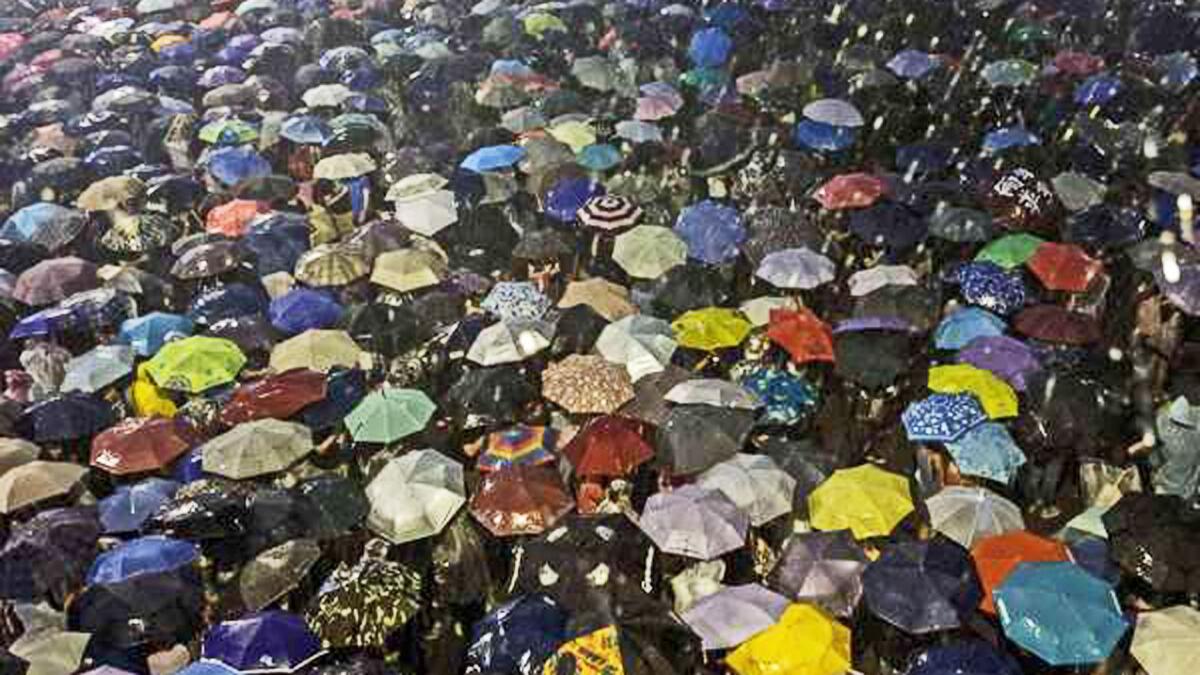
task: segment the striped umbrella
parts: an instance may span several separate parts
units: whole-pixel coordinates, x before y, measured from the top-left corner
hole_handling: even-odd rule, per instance
[[[630,199],[615,195],[604,195],[591,198],[577,211],[577,221],[586,226],[606,230],[618,230],[636,225],[642,215],[642,209]]]

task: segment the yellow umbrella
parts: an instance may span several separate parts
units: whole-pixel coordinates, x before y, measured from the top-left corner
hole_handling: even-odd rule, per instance
[[[738,675],[840,675],[851,668],[850,630],[814,606],[797,603],[789,606],[776,624],[746,641],[726,657],[726,664]]]
[[[1177,605],[1139,614],[1130,651],[1148,675],[1190,675],[1195,672],[1196,656],[1200,651],[1200,611],[1185,605]]]
[[[157,53],[170,46],[187,43],[189,41],[185,36],[176,34],[166,34],[159,37],[152,42],[150,46],[151,50]]]
[[[552,14],[544,12],[535,12],[526,16],[523,21],[523,25],[526,33],[539,39],[543,37],[546,32],[553,31],[568,32],[566,24],[556,16]]]
[[[857,539],[888,535],[914,508],[907,478],[868,464],[837,471],[809,494],[808,501],[812,527],[818,530],[833,530],[850,529]]]
[[[315,247],[301,255],[295,266],[294,275],[297,280],[311,286],[339,286],[348,284],[367,275],[371,268],[360,247],[337,244],[323,244]]]
[[[543,665],[541,671],[542,675],[556,675],[561,672],[571,672],[577,675],[624,675],[625,671],[617,628],[612,624],[575,638],[561,645],[557,650]],[[572,664],[570,671],[560,670],[568,664]]]
[[[89,211],[108,211],[120,208],[132,200],[141,197],[145,191],[145,186],[143,182],[135,177],[118,175],[101,179],[93,183],[82,192],[76,200],[76,206],[81,209]]]
[[[949,394],[960,393],[970,393],[978,399],[987,415],[993,419],[1012,417],[1018,415],[1018,400],[1015,392],[1009,384],[989,371],[967,364],[955,364],[934,367],[929,370],[928,386],[932,391]]]
[[[147,363],[147,372],[156,384],[165,388],[195,393],[233,381],[248,359],[231,340],[206,336],[191,336],[166,343]]]
[[[586,122],[578,120],[569,120],[555,125],[547,129],[548,133],[556,140],[569,146],[573,152],[577,154],[584,148],[595,143],[597,139],[595,131],[591,125]]]
[[[639,312],[630,300],[630,292],[625,286],[608,281],[600,276],[582,281],[574,281],[568,284],[557,307],[564,309],[579,305],[587,305],[608,321],[616,321]]]
[[[177,405],[152,381],[146,361],[138,365],[135,378],[130,389],[130,394],[135,416],[140,417],[157,417],[174,418],[177,412]]]
[[[436,285],[447,275],[447,266],[444,259],[432,251],[421,249],[403,249],[384,252],[376,258],[370,280],[373,283],[398,292],[408,292]]]
[[[745,319],[739,311],[727,308],[709,307],[687,312],[681,315],[671,324],[677,342],[683,347],[707,351],[738,346],[743,342],[752,330],[752,324]]]
[[[339,330],[326,330],[310,329],[277,345],[273,350],[268,364],[275,372],[282,372],[296,368],[304,368],[320,372],[327,372],[336,365],[351,368],[357,368],[364,354],[346,331]]]

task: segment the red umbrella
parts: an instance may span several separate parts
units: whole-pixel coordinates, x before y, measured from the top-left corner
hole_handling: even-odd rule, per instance
[[[509,536],[540,533],[551,527],[561,517],[573,508],[574,502],[566,490],[556,470],[552,467],[516,465],[485,474],[482,483],[470,501],[471,514],[495,536]]]
[[[267,213],[270,209],[267,203],[252,200],[236,199],[210,209],[206,219],[206,231],[223,234],[232,237],[239,237],[245,234],[251,221],[260,214]]]
[[[92,442],[90,460],[91,465],[113,475],[128,475],[160,470],[201,441],[199,434],[188,424],[178,419],[157,418],[129,418],[95,436]]]
[[[1073,292],[1084,292],[1097,277],[1103,273],[1104,267],[1100,261],[1090,256],[1078,245],[1053,242],[1044,242],[1025,263],[1046,289]]]
[[[1071,560],[1067,547],[1061,542],[1044,538],[1023,530],[1018,530],[981,539],[972,549],[971,553],[984,590],[984,596],[980,604],[981,609],[990,614],[996,614],[992,593],[1019,564],[1030,562],[1050,562]]]
[[[784,348],[796,363],[803,363],[816,361],[833,363],[835,359],[832,330],[829,326],[807,308],[801,308],[797,310],[779,309],[771,309],[767,334],[770,340]]]
[[[96,265],[76,257],[64,257],[42,261],[26,270],[17,278],[12,295],[13,298],[30,306],[42,306],[58,302],[76,293],[96,288],[99,284],[96,275]]]
[[[1104,61],[1101,57],[1084,52],[1068,51],[1062,51],[1054,56],[1052,62],[1054,67],[1060,72],[1068,75],[1084,77],[1097,73],[1104,68]]]
[[[858,208],[865,208],[874,204],[886,191],[886,186],[880,178],[866,173],[850,173],[834,177],[819,188],[813,196],[825,209],[834,210]]]
[[[1101,328],[1097,320],[1088,315],[1074,312],[1057,305],[1044,304],[1029,307],[1021,311],[1014,319],[1013,326],[1019,333],[1042,341],[1074,345],[1084,345],[1100,341],[1102,334]]]
[[[570,461],[576,475],[618,477],[627,475],[654,456],[653,447],[637,432],[638,424],[630,420],[613,416],[600,416],[587,423],[563,449],[563,453]]]
[[[267,418],[285,419],[294,415],[307,405],[323,400],[326,395],[326,378],[322,373],[298,367],[278,374],[272,374],[255,381],[240,385],[234,392],[229,402],[220,412],[220,421],[231,426],[258,419]]]

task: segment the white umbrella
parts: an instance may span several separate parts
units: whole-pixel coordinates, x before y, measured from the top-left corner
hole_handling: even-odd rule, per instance
[[[303,424],[268,418],[238,424],[230,430],[206,442],[202,447],[202,467],[205,472],[217,474],[236,480],[240,480],[282,471],[309,453],[313,448],[311,430]]]
[[[458,212],[454,193],[444,189],[438,189],[415,197],[396,202],[394,209],[396,219],[407,229],[427,237],[431,237],[458,221]]]
[[[864,125],[865,121],[862,115],[854,105],[841,99],[821,99],[807,104],[803,109],[802,113],[804,117],[817,122],[834,126],[847,127],[860,127]]]
[[[836,273],[836,267],[832,260],[805,247],[801,247],[772,252],[763,258],[756,272],[756,276],[779,288],[790,289],[812,289],[834,280]]]
[[[686,485],[677,489],[652,495],[646,502],[638,524],[662,552],[704,560],[710,560],[743,546],[750,524],[748,517],[722,492],[693,485]]]
[[[344,153],[321,159],[314,168],[313,174],[315,178],[321,179],[338,180],[354,178],[368,174],[376,170],[377,166],[374,160],[368,153]]]
[[[344,84],[335,83],[319,85],[306,90],[302,96],[302,100],[306,106],[311,108],[326,107],[338,107],[348,98],[355,93]]]
[[[385,197],[386,201],[395,202],[406,201],[427,196],[445,187],[449,183],[447,179],[437,174],[429,173],[419,173],[406,176],[391,185]]]
[[[906,265],[880,265],[855,272],[848,281],[851,295],[855,297],[859,297],[888,286],[910,286],[918,284],[918,275],[912,268]]]
[[[775,310],[783,309],[790,310],[798,310],[802,305],[797,298],[792,298],[780,296],[762,296],[742,302],[738,308],[741,312],[756,328],[765,326],[770,323],[770,313]]]
[[[608,361],[625,366],[633,382],[645,376],[665,370],[677,346],[672,328],[667,321],[644,315],[631,315],[608,325],[602,331],[595,344],[596,351]]]
[[[765,455],[738,453],[734,457],[719,463],[708,469],[698,476],[696,484],[706,488],[719,490],[728,497],[744,512],[750,517],[752,525],[757,527],[792,512],[796,480],[777,465],[773,459]]]
[[[66,365],[66,372],[61,387],[62,391],[81,391],[91,393],[96,392],[114,383],[132,372],[135,355],[133,348],[125,345],[100,345],[89,351],[69,360]]]
[[[489,366],[520,362],[550,346],[554,333],[554,325],[548,322],[533,320],[513,320],[498,322],[483,329],[478,335],[468,350],[467,359],[484,366]]]
[[[1010,501],[984,488],[951,486],[943,489],[926,501],[932,528],[970,550],[977,540],[1011,531],[1024,529],[1025,525],[1020,509]]]
[[[773,626],[791,603],[789,599],[758,584],[725,587],[695,602],[680,618],[702,639],[702,646],[705,650],[728,649],[736,647],[756,634]]]
[[[367,521],[369,528],[397,545],[432,536],[442,531],[467,500],[462,465],[434,450],[426,449],[410,452],[388,462],[365,490],[371,506]]]
[[[1130,652],[1148,675],[1192,675],[1196,670],[1196,658],[1200,653],[1200,610],[1184,605],[1176,605],[1162,609],[1138,614],[1137,621]]]
[[[752,392],[733,382],[714,378],[698,378],[678,383],[665,394],[664,399],[670,402],[683,405],[690,404],[698,404],[718,407],[754,410],[762,405],[760,399]]]

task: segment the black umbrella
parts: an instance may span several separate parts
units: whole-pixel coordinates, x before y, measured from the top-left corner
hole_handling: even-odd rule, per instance
[[[557,359],[570,353],[585,354],[590,352],[603,329],[608,325],[608,321],[588,305],[576,305],[561,312],[556,323],[554,337],[551,343],[551,355]]]
[[[57,603],[63,603],[68,595],[83,585],[86,574],[96,554],[96,544],[100,535],[100,527],[95,509],[79,507],[55,509],[40,512],[28,521],[15,527],[0,553],[0,598],[35,602],[49,596]]]
[[[291,200],[297,193],[297,186],[295,181],[288,176],[280,175],[267,175],[248,178],[235,185],[233,191],[236,198],[269,202],[281,201],[285,202]]]
[[[466,371],[450,389],[448,398],[455,409],[463,415],[475,417],[498,423],[513,422],[519,419],[524,408],[533,401],[537,400],[539,393],[519,368],[511,366],[498,366]]]
[[[757,268],[765,256],[773,252],[796,248],[807,248],[835,259],[841,258],[841,251],[835,250],[832,244],[827,245],[823,233],[806,219],[804,212],[777,206],[769,206],[757,210],[746,217],[747,237],[741,248],[742,252],[753,266]]]
[[[651,313],[662,318],[671,319],[688,311],[705,307],[725,305],[730,297],[730,284],[717,269],[706,266],[694,265],[679,265],[669,270],[656,280],[652,288]]]
[[[49,257],[49,252],[43,247],[28,242],[4,239],[0,239],[0,268],[17,275]]]
[[[886,548],[881,557],[869,565],[863,575],[864,597],[873,614],[910,634],[922,634],[956,628],[965,623],[982,598],[982,590],[969,553],[952,541],[939,536],[931,540],[900,543]]]
[[[93,639],[116,647],[127,648],[145,644],[169,644],[188,641],[201,627],[202,591],[197,579],[188,579],[184,574],[154,572],[134,575],[118,582],[93,584],[70,603],[68,613],[68,628],[93,634]]]
[[[1099,452],[1115,441],[1112,436],[1121,417],[1120,401],[1099,382],[1075,373],[1046,368],[1026,377],[1026,389],[1021,412],[1013,427],[1022,446],[1035,448],[1073,450],[1083,453]]]
[[[347,330],[355,340],[372,351],[393,358],[416,347],[432,335],[426,318],[418,314],[409,306],[395,306],[378,303],[370,303],[353,307],[348,314]]]
[[[663,424],[657,431],[656,453],[661,464],[677,475],[690,475],[701,472],[720,462],[733,457],[744,445],[755,422],[756,416],[753,411],[700,405],[681,405],[672,409]]]
[[[319,539],[331,539],[345,535],[363,523],[370,509],[370,504],[363,489],[357,482],[335,475],[322,475],[303,481],[293,488],[295,493],[311,504],[312,516],[308,523],[309,535]]]
[[[573,255],[574,251],[573,243],[557,230],[547,229],[535,229],[526,231],[512,250],[512,255],[517,258],[534,261],[556,259]]]
[[[205,492],[200,494],[174,499],[146,522],[144,530],[192,540],[205,540],[239,536],[245,532],[249,515],[244,497],[217,492]]]
[[[308,535],[320,520],[320,513],[314,502],[292,491],[272,489],[259,489],[247,501],[248,515],[245,534],[242,543],[245,555],[252,556],[281,543]]]
[[[897,317],[924,332],[932,330],[938,321],[941,308],[941,301],[938,294],[925,286],[913,285],[888,285],[861,296],[856,300],[853,312],[854,317]]]
[[[912,356],[913,342],[911,335],[905,331],[885,330],[861,330],[835,333],[834,346],[837,375],[866,388],[880,388],[890,386],[900,375],[908,370]]]
[[[850,215],[849,231],[865,243],[874,246],[900,252],[911,250],[924,240],[928,232],[927,225],[916,212],[899,203],[887,201],[882,201],[865,209],[856,210]]]
[[[27,409],[18,423],[23,435],[38,443],[51,442],[88,438],[107,428],[116,422],[115,412],[107,403],[95,397],[81,393],[66,393],[40,402]]]
[[[1200,594],[1200,512],[1177,495],[1131,493],[1125,495],[1102,516],[1110,545],[1110,554],[1125,572],[1148,584],[1157,592]]]

